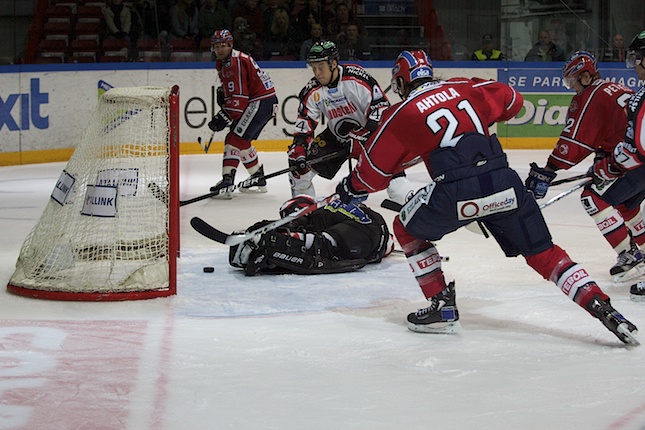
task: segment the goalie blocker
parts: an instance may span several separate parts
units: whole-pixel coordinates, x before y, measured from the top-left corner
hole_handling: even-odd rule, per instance
[[[247,276],[253,276],[259,273],[269,273],[322,274],[347,272],[357,270],[369,263],[376,263],[393,250],[393,239],[382,216],[364,205],[344,204],[337,200],[305,217],[298,218],[288,224],[230,248],[229,259],[230,266],[242,268]],[[310,205],[313,201],[309,196],[298,196],[282,205],[281,212],[283,218],[301,207]],[[252,231],[271,221],[260,221],[246,230]]]

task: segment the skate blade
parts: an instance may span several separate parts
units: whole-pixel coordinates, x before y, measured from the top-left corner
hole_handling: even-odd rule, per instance
[[[435,323],[426,325],[416,324],[408,322],[407,326],[409,330],[420,333],[443,334],[458,334],[461,330],[461,325],[457,320],[452,322],[440,323]]]
[[[629,281],[641,275],[645,274],[645,262],[641,262],[628,271],[613,276],[612,280],[616,283],[621,283]]]
[[[630,332],[627,325],[628,324],[622,323],[618,325],[617,330],[619,333],[625,337],[625,342],[629,345],[633,346],[637,346],[641,344],[640,343],[634,336],[639,332],[636,330]]]
[[[244,188],[239,188],[239,191],[243,193],[250,194],[258,194],[267,193],[267,188],[264,186],[256,186],[258,187]]]

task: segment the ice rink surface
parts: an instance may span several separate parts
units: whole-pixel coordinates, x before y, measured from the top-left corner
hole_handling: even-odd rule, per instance
[[[231,201],[207,200],[181,207],[181,252],[177,296],[142,301],[90,303],[38,300],[15,296],[0,288],[0,429],[132,429],[263,429],[379,430],[433,428],[468,429],[645,429],[645,346],[627,348],[614,335],[526,265],[523,258],[505,258],[495,241],[462,229],[437,242],[438,251],[451,259],[443,265],[448,280],[455,279],[462,329],[459,335],[414,334],[405,327],[405,316],[426,303],[402,255],[392,255],[380,263],[351,274],[307,276],[284,275],[247,277],[228,265],[228,249],[193,232],[188,220],[197,215],[227,232],[248,227],[261,219],[276,219],[279,205],[291,195],[286,174],[269,180],[267,195],[236,194]],[[612,285],[608,272],[617,257],[579,204],[578,192],[543,210],[555,241],[588,270],[611,297],[614,306],[645,332],[645,303],[631,302],[628,293],[629,284]],[[0,278],[4,285],[10,278],[23,240],[40,216],[65,163],[0,168],[0,220],[2,227]],[[221,154],[183,156],[181,162],[181,200],[201,195],[220,179]],[[524,179],[531,161],[544,165],[548,151],[509,151],[509,160]],[[286,167],[285,153],[260,153],[266,174]],[[408,170],[408,178],[420,188],[428,177],[422,165]],[[337,182],[316,179],[318,195],[331,194]],[[367,203],[376,208],[386,195],[382,192],[370,196]],[[586,172],[586,165],[559,174],[558,179]],[[547,199],[571,187],[572,183],[550,188]],[[203,273],[202,266],[215,266],[215,273]],[[248,177],[246,172],[238,172],[238,182]],[[381,210],[389,221],[395,213]],[[345,165],[337,178],[348,173]]]

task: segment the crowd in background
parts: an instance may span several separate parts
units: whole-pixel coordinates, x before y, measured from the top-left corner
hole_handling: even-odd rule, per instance
[[[106,37],[129,38],[134,49],[138,39],[161,39],[165,45],[172,45],[177,39],[189,40],[197,51],[203,39],[207,39],[218,29],[230,29],[234,36],[235,48],[250,54],[257,60],[303,60],[312,43],[321,39],[334,41],[338,46],[343,60],[370,60],[370,51],[365,28],[354,16],[348,2],[342,0],[135,0],[126,4],[121,0],[109,0],[104,13],[106,18]]]
[[[166,54],[181,43],[183,47],[187,45],[196,51],[207,51],[209,38],[217,30],[228,28],[234,36],[235,48],[251,55],[258,61],[279,60],[305,60],[309,48],[315,42],[322,39],[334,41],[338,46],[341,60],[381,60],[385,54],[376,54],[369,43],[382,35],[371,34],[368,39],[368,32],[360,16],[354,16],[351,6],[352,0],[108,0],[104,9],[104,39],[115,38],[127,39],[130,46],[130,61],[137,61],[137,42],[141,40],[152,40],[159,41]],[[484,34],[481,40],[481,49],[471,50],[454,40],[444,60],[501,61],[509,58],[499,45],[499,38],[490,34]],[[523,61],[563,61],[570,50],[568,46],[559,46],[552,41],[549,29],[540,29],[536,43],[526,53]],[[599,61],[624,61],[624,42],[622,34],[614,34],[606,47],[596,54]],[[413,43],[403,37],[398,43],[388,40],[389,45],[410,47]],[[395,57],[400,49],[396,49],[386,58]]]

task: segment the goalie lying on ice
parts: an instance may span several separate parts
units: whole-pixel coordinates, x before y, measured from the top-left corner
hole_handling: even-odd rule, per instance
[[[337,200],[328,205],[309,214],[298,218],[288,224],[230,248],[229,262],[232,266],[244,269],[244,273],[250,277],[258,273],[275,273],[316,274],[339,273],[357,270],[369,263],[378,263],[393,250],[393,239],[382,216],[365,205],[345,204]],[[310,196],[300,195],[284,203],[280,209],[280,215],[284,217],[315,202]],[[260,221],[246,230],[252,231],[271,221]]]

